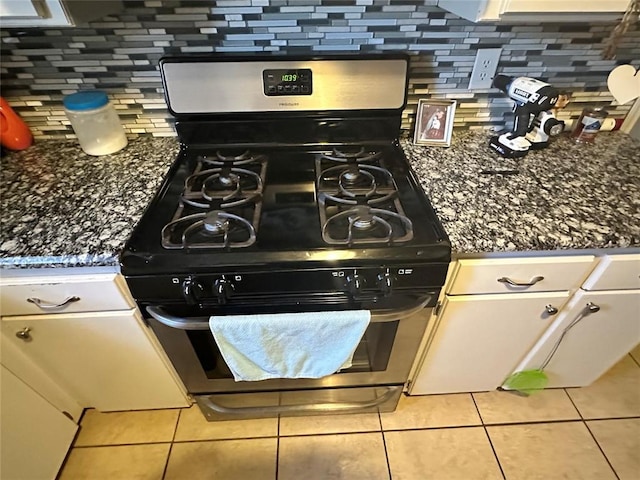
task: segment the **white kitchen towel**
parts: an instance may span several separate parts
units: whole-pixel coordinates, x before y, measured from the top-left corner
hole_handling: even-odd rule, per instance
[[[370,321],[370,312],[366,310],[300,313],[218,316],[210,316],[209,325],[221,353],[236,381],[255,381],[276,378],[320,378],[334,373],[341,369],[350,367],[354,353]]]

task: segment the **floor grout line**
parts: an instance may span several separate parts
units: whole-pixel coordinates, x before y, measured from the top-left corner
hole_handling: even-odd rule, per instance
[[[583,418],[567,419],[537,420],[518,422],[456,425],[448,425],[429,427],[399,428],[395,428],[338,432],[323,432],[304,434],[294,434],[280,435],[279,432],[275,435],[248,437],[212,438],[184,440],[166,440],[152,441],[133,443],[124,443],[85,445],[72,447],[78,449],[100,448],[129,446],[188,443],[218,442],[244,440],[253,440],[283,438],[300,438],[318,436],[352,435],[375,433],[432,430],[447,430],[486,427],[496,427],[569,423],[596,421],[621,420],[635,420],[640,419],[640,416],[628,416],[624,417],[609,417],[581,419]]]
[[[615,469],[609,460],[607,456],[597,440],[595,436],[589,427],[587,423],[583,419],[583,424],[584,424],[591,437],[593,439],[599,450],[602,454],[615,476],[618,480],[620,479]]]
[[[582,421],[584,421],[585,420],[582,414],[582,413],[573,400],[566,388],[563,388],[564,391],[569,400],[578,413],[579,416]]]
[[[481,422],[482,422],[482,427],[484,431],[490,446],[499,469],[504,480],[506,480],[506,476],[494,446],[492,442],[488,431],[483,419],[479,408],[473,395],[473,393],[469,393],[470,396],[475,407]]]
[[[382,439],[384,449],[385,453],[385,457],[388,471],[389,479],[392,480],[392,474],[390,464],[389,457],[386,444],[386,440],[383,427],[381,415],[380,411],[378,410],[377,414],[380,427],[380,432]]]
[[[175,426],[171,441],[167,455],[162,475],[162,479],[165,479],[169,461],[171,456],[172,450],[174,443],[181,416],[183,412],[183,408],[178,411],[178,417],[177,417]]]
[[[279,442],[280,444],[280,431],[281,417],[282,416],[278,415],[277,428],[276,450],[275,463],[276,461],[275,470],[275,480],[279,479],[278,478],[279,472],[279,463],[280,447]]]

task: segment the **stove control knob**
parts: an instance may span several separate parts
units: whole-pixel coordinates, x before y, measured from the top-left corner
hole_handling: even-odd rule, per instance
[[[361,276],[356,273],[351,274],[346,277],[346,285],[348,289],[350,294],[355,297],[361,294],[364,286],[364,280]]]
[[[188,305],[194,305],[198,303],[204,294],[204,287],[200,283],[190,276],[185,279],[182,283],[182,291],[183,295]]]
[[[228,280],[224,278],[216,279],[213,286],[213,292],[219,304],[226,304],[234,292],[234,287],[232,283]]]
[[[380,290],[384,297],[391,295],[393,286],[393,278],[388,270],[377,275],[377,283]]]

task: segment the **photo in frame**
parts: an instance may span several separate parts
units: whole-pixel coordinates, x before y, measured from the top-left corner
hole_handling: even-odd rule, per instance
[[[438,146],[442,146],[446,147],[450,146],[456,105],[456,100],[436,100],[420,99],[417,107],[414,136],[414,144],[421,145]]]

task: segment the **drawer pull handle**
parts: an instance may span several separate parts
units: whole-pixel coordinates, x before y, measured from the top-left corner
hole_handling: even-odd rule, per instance
[[[17,332],[15,333],[16,337],[26,342],[28,342],[32,340],[32,338],[30,334],[31,329],[29,327],[25,327]]]
[[[558,309],[550,304],[545,306],[545,309],[548,315],[555,315],[558,313]]]
[[[528,287],[533,286],[540,281],[544,280],[544,276],[536,276],[528,282],[518,282],[511,279],[507,277],[502,277],[497,279],[498,282],[505,283],[513,287]]]
[[[31,298],[27,298],[27,301],[34,304],[43,310],[51,310],[61,308],[71,303],[75,302],[80,301],[80,297],[75,296],[71,296],[67,298],[61,303],[57,304],[47,303],[40,299],[35,297]]]

